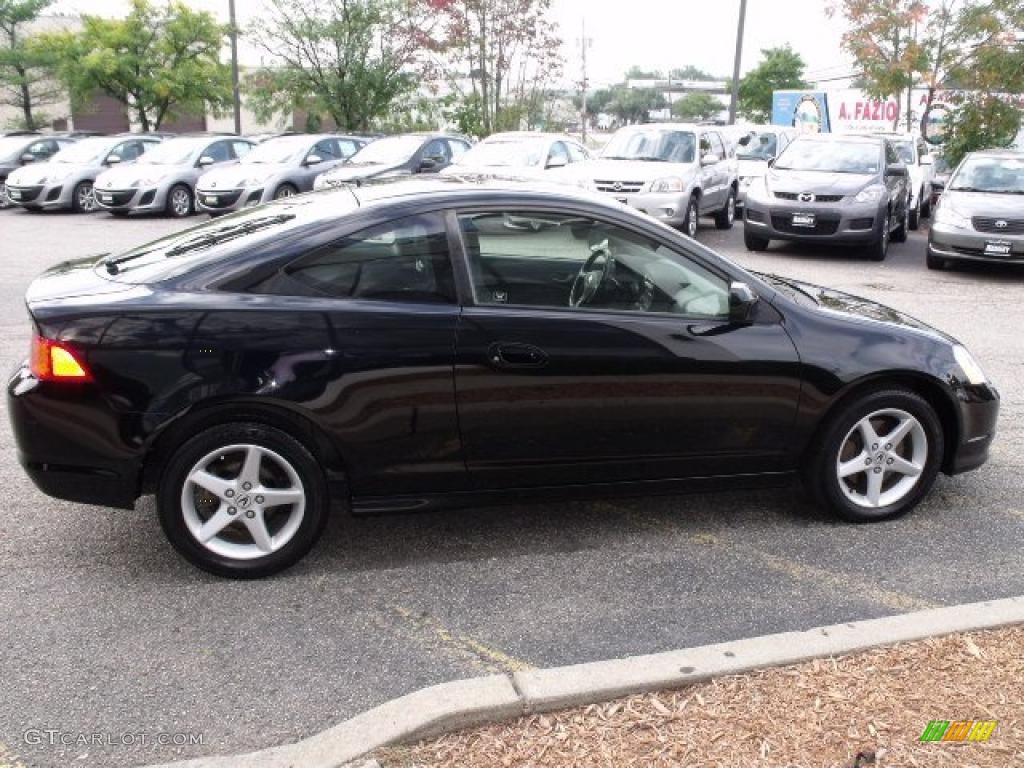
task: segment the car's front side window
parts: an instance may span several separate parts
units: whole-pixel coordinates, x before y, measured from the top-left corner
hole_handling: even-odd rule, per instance
[[[454,303],[456,299],[447,235],[444,219],[439,213],[408,217],[359,231],[305,254],[248,289],[252,293],[349,299],[439,303]]]
[[[475,300],[480,305],[508,305],[556,309],[669,313],[705,318],[726,318],[728,314],[728,281],[695,261],[646,236],[608,222],[586,216],[525,210],[521,211],[462,213],[458,217],[468,259]]]

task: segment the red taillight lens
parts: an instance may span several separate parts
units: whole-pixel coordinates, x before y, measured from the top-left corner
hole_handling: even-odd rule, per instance
[[[30,370],[37,379],[50,381],[63,380],[91,381],[92,377],[77,351],[65,343],[51,340],[37,335],[33,338],[30,356]]]

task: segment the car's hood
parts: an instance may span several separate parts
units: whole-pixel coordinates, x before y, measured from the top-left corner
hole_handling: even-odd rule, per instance
[[[791,192],[795,193],[808,192],[819,194],[838,194],[845,195],[857,193],[877,177],[873,174],[855,174],[812,171],[790,171],[771,168],[766,175],[766,181],[770,191]]]
[[[142,179],[162,177],[176,173],[180,170],[181,166],[173,165],[133,164],[130,166],[114,168],[99,175],[96,180],[95,186],[100,189],[125,189]]]
[[[956,343],[954,338],[915,318],[891,307],[862,297],[790,278],[773,275],[767,275],[770,281],[778,280],[788,284],[811,297],[823,310],[853,317],[867,319],[917,331],[933,337]]]
[[[946,188],[942,197],[942,206],[951,207],[961,214],[968,217],[975,216],[1015,218],[1016,219],[1024,218],[1024,195],[1015,194],[981,193],[959,191]]]
[[[197,188],[204,189],[235,189],[244,186],[243,182],[252,179],[267,179],[278,175],[288,169],[289,165],[285,163],[244,163],[210,170],[200,177],[197,183]]]
[[[497,178],[511,178],[532,179],[545,178],[545,169],[536,166],[520,165],[494,165],[472,164],[451,164],[440,172],[440,176],[451,176]],[[547,176],[552,176],[550,171]]]
[[[407,173],[403,166],[399,165],[376,164],[356,165],[344,164],[326,172],[326,178],[334,182],[345,182],[366,179],[385,174]]]
[[[18,168],[8,176],[8,183],[14,186],[29,186],[42,184],[52,176],[66,177],[90,170],[96,166],[88,164],[48,163],[32,164]]]
[[[648,182],[671,176],[685,176],[694,173],[695,166],[691,164],[649,161],[611,160],[601,158],[575,164],[574,175],[593,181],[599,180],[633,182]]]
[[[766,160],[738,158],[737,163],[739,177],[757,177],[764,176],[768,169],[768,164]]]

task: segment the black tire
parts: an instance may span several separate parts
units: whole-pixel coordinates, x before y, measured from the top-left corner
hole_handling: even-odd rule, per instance
[[[874,522],[891,519],[907,513],[927,495],[942,464],[944,449],[943,427],[934,409],[922,396],[908,390],[883,388],[866,392],[841,405],[822,427],[804,457],[802,477],[806,489],[816,502],[844,520],[856,523]],[[886,506],[867,508],[857,504],[849,498],[840,485],[837,469],[837,463],[848,434],[864,417],[884,409],[898,409],[910,414],[918,421],[927,439],[927,459],[915,485],[899,500]]]
[[[918,230],[920,224],[920,220],[922,216],[923,203],[922,199],[923,189],[918,193],[917,202],[914,208],[909,212],[908,221],[909,230]]]
[[[195,210],[195,200],[191,189],[186,184],[176,184],[168,191],[165,206],[165,210],[168,215],[175,218],[185,218],[193,214]],[[187,198],[187,205],[180,205],[177,203],[179,196],[183,200]]]
[[[683,232],[688,236],[695,239],[697,232],[699,216],[699,207],[698,196],[695,194],[691,196],[687,205],[687,210],[683,224]]]
[[[770,239],[754,235],[750,230],[745,228],[744,231],[744,243],[746,248],[751,251],[760,252],[767,250],[770,244]]]
[[[716,227],[720,230],[727,230],[731,229],[735,220],[736,200],[736,189],[730,188],[726,203],[722,209],[716,213],[714,218]]]
[[[93,182],[86,180],[76,185],[72,193],[72,211],[76,213],[89,212],[95,210],[95,201],[92,202],[92,208],[84,204],[82,199],[88,189],[88,196],[92,195]]]
[[[892,232],[891,239],[892,242],[902,243],[907,241],[909,222],[911,214],[908,201],[907,205],[904,208],[903,216],[901,222],[897,228]]]
[[[877,240],[868,247],[867,254],[870,259],[876,261],[883,261],[886,257],[888,249],[890,220],[888,211],[886,211],[882,228],[882,232],[878,240]]]
[[[275,191],[273,199],[277,200],[296,195],[298,192],[297,188],[293,185],[289,183],[280,184]]]
[[[932,198],[931,194],[926,199],[922,198],[920,209],[920,217],[923,219],[927,219],[931,217]]]
[[[945,270],[950,263],[945,259],[934,255],[930,252],[928,252],[926,258],[927,269],[940,271]]]
[[[305,446],[285,432],[259,423],[229,423],[210,428],[183,443],[170,457],[161,474],[157,491],[157,507],[161,526],[173,547],[195,566],[219,576],[241,579],[261,578],[281,571],[293,565],[308,553],[323,532],[327,519],[330,502],[326,480],[321,466]],[[252,559],[229,557],[211,551],[190,532],[181,501],[187,479],[194,466],[210,453],[237,444],[254,445],[272,451],[291,465],[300,481],[305,500],[300,524],[291,537],[280,549]],[[237,521],[232,521],[224,530],[243,523],[240,516]]]
[[[113,216],[117,218],[125,218],[129,215],[129,211],[119,210],[111,210],[107,212]]]

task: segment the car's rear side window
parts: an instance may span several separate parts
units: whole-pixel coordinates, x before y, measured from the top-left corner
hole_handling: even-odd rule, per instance
[[[373,300],[442,303],[455,303],[456,296],[445,222],[441,214],[427,214],[408,217],[357,232],[305,254],[249,288],[249,292],[265,294]]]

